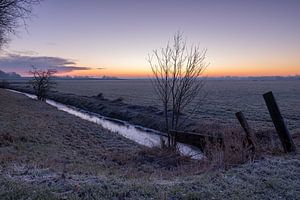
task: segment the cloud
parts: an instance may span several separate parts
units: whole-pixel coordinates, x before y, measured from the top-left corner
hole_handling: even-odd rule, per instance
[[[30,50],[20,50],[18,51],[13,51],[13,53],[17,55],[30,56],[36,56],[39,54],[37,52]]]
[[[92,68],[88,67],[80,66],[76,66],[76,62],[72,60],[58,57],[38,56],[23,55],[17,54],[8,54],[3,57],[0,57],[0,69],[4,71],[10,72],[14,71],[20,73],[24,75],[28,74],[28,71],[30,71],[32,66],[34,66],[39,69],[51,69],[55,70],[59,73],[66,73],[71,72],[77,70],[89,70]]]

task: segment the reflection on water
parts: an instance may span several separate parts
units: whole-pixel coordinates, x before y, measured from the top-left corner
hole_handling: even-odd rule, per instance
[[[115,120],[107,118],[95,113],[88,112],[69,106],[56,102],[52,100],[46,100],[46,103],[57,108],[59,110],[64,111],[68,113],[78,117],[85,120],[96,123],[100,125],[104,128],[117,133],[125,137],[142,145],[150,147],[156,146],[160,145],[162,139],[166,140],[166,137],[161,133],[154,130],[138,126],[135,126],[119,120]],[[188,155],[195,159],[201,159],[203,156],[200,150],[196,148],[186,144],[178,143],[178,148],[180,152],[184,155]],[[23,94],[32,99],[37,99],[35,95],[20,92],[13,90],[8,90],[16,93]]]

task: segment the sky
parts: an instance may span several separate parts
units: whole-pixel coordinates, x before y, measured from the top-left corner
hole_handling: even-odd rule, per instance
[[[33,8],[34,15],[27,23],[26,29],[20,27],[16,36],[12,36],[10,42],[0,54],[0,70],[7,71],[15,71],[25,76],[30,69],[30,65],[34,65],[39,68],[56,68],[61,75],[82,76],[111,76],[139,78],[151,76],[151,71],[147,59],[148,54],[154,50],[164,47],[177,31],[183,32],[188,45],[199,44],[200,48],[207,48],[207,55],[206,62],[210,64],[205,73],[208,76],[249,76],[300,75],[300,0],[176,0],[61,0],[45,0]]]

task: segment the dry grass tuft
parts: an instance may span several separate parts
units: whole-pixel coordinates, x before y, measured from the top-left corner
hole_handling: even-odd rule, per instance
[[[217,169],[228,169],[235,166],[256,160],[260,159],[267,155],[278,155],[282,153],[282,149],[279,141],[277,136],[272,130],[262,131],[255,133],[253,140],[255,140],[255,144],[250,146],[247,142],[245,133],[241,129],[235,128],[237,129],[228,129],[224,131],[223,138],[224,138],[222,143],[215,141],[207,140],[204,149],[204,153],[208,159],[210,168]]]
[[[16,136],[12,135],[9,133],[3,133],[5,134],[0,134],[0,147],[3,146],[9,146],[15,143],[20,142],[26,142],[29,140],[24,136]]]
[[[0,136],[0,146],[7,146],[14,142],[16,139],[17,138],[13,136],[8,133],[5,134],[1,135]]]
[[[183,156],[179,153],[177,149],[172,147],[166,147],[162,148],[158,147],[154,147],[152,148],[146,148],[138,153],[137,159],[137,163],[138,162],[142,164],[153,164],[162,169],[164,169],[168,170],[173,169],[188,163],[190,162],[190,158],[187,156]]]

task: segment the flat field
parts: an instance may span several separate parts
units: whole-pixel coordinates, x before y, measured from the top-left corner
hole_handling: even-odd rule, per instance
[[[200,105],[196,102],[189,107],[189,113],[196,105],[198,108],[193,117],[198,120],[215,121],[225,124],[237,123],[234,113],[238,111],[243,111],[251,126],[256,129],[265,129],[273,127],[262,95],[269,91],[273,91],[283,115],[286,120],[288,127],[292,133],[300,129],[300,80],[267,81],[235,80],[207,80],[203,92]],[[160,107],[151,83],[149,80],[61,80],[57,82],[57,90],[61,92],[89,96],[97,95],[101,92],[107,99],[115,99],[120,97],[124,98],[124,102],[137,105],[148,105]]]

